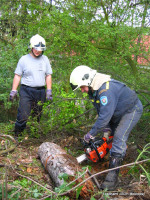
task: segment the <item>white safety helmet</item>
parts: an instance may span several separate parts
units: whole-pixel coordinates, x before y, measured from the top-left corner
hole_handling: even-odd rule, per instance
[[[83,65],[79,65],[81,66],[76,67],[72,72],[70,76],[70,83],[73,90],[74,91],[78,88],[82,86],[90,86],[95,75],[96,75],[97,71],[90,68],[90,67]]]
[[[30,40],[29,49],[32,49],[33,48],[39,51],[43,51],[46,50],[46,44],[45,39],[38,34],[37,34],[33,36],[32,36]]]

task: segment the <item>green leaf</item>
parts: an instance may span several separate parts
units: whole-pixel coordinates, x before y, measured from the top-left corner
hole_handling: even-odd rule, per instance
[[[63,179],[65,181],[67,181],[69,176],[67,173],[60,173],[58,177],[60,177],[58,178],[62,180]]]
[[[90,200],[97,200],[92,196]]]
[[[76,199],[78,199],[78,198],[83,187],[84,186],[81,186],[77,188],[76,191]]]

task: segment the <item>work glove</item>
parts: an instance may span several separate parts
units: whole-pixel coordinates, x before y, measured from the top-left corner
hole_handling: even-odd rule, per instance
[[[46,92],[46,99],[50,101],[54,100],[53,99],[52,94],[52,90],[51,89],[47,89]]]
[[[17,96],[17,90],[11,90],[9,100],[10,98],[10,102],[11,100],[13,103],[13,101]]]
[[[104,128],[103,131],[103,138],[104,136],[107,140],[108,141],[109,141],[109,137],[111,134],[111,129],[109,128]]]
[[[94,137],[91,135],[90,135],[89,131],[84,137],[85,142],[89,143],[89,141],[95,138],[96,137]]]

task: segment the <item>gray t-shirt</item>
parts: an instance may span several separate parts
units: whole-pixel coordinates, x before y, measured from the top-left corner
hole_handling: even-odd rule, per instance
[[[14,73],[23,77],[21,79],[21,84],[23,84],[32,87],[38,87],[45,86],[46,82],[45,81],[45,77],[48,75],[52,74],[52,69],[49,61],[47,56],[43,55],[37,58],[34,58],[29,54],[22,56],[19,61],[17,65],[17,67]]]

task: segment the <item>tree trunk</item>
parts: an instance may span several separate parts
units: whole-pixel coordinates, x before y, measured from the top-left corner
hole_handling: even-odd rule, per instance
[[[59,174],[61,173],[65,173],[69,175],[70,176],[75,176],[70,180],[74,179],[73,180],[77,178],[77,172],[83,172],[80,166],[75,158],[68,154],[67,153],[66,151],[56,144],[50,142],[46,142],[41,144],[38,150],[38,155],[40,158],[43,165],[48,172],[56,187],[58,187],[62,185],[64,181],[59,179]],[[80,196],[85,197],[89,196],[90,194],[90,190],[91,192],[94,190],[93,186],[93,182],[90,180],[89,180],[85,182],[81,191]],[[83,179],[80,178],[76,183],[78,183],[82,181]],[[89,176],[88,173],[87,173],[84,178],[86,178]]]

